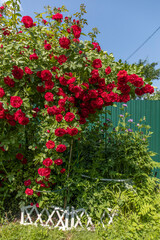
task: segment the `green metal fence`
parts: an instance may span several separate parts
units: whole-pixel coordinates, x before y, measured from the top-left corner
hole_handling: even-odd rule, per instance
[[[139,123],[139,120],[145,116],[146,120],[146,125],[150,125],[150,131],[153,132],[153,133],[149,141],[150,143],[150,150],[157,153],[158,154],[152,158],[156,161],[160,163],[160,101],[158,100],[132,100],[127,103],[127,111],[131,116],[135,123]],[[124,103],[116,103],[117,107],[107,107],[106,109],[111,111],[111,115],[110,115],[106,113],[105,116],[106,120],[108,118],[112,119],[113,125],[117,126],[119,115],[122,114],[121,110],[119,109],[122,105]],[[155,169],[154,172],[159,179],[160,177],[160,169]]]

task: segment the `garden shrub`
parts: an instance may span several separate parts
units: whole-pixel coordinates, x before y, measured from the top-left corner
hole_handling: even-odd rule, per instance
[[[80,8],[80,12],[74,15],[76,19],[62,15],[67,10],[64,6],[57,8],[45,7],[45,13],[36,14],[36,22],[29,16],[20,16],[19,0],[10,0],[0,7],[0,51],[1,55],[0,64],[0,165],[0,206],[3,211],[6,202],[16,198],[20,206],[27,204],[36,204],[37,207],[49,204],[55,204],[65,208],[67,204],[75,201],[74,193],[78,191],[81,184],[81,179],[77,177],[86,167],[86,157],[77,153],[81,162],[76,162],[75,154],[80,145],[85,145],[83,135],[87,135],[85,128],[91,122],[96,122],[98,116],[106,106],[113,105],[114,102],[126,102],[135,97],[148,93],[153,93],[153,87],[140,77],[140,68],[114,61],[113,55],[102,50],[96,40],[96,31],[89,33],[91,40],[79,41],[84,26],[87,23],[83,16],[86,11],[83,3]],[[111,159],[105,160],[105,169],[97,176],[123,177],[132,177],[132,170],[135,174],[134,181],[140,180],[139,175],[147,176],[151,169],[149,154],[145,148],[145,144],[138,133],[124,132],[119,143],[126,143],[125,153],[122,144],[118,146],[118,158],[114,155],[120,132],[113,133],[107,149],[101,153],[100,160],[104,159],[103,155],[110,154]],[[141,153],[145,154],[146,159],[136,162],[136,158],[131,158],[131,151],[137,150],[136,139],[141,147]],[[96,175],[96,168],[100,167],[96,159],[92,165],[91,171]],[[128,137],[134,142],[133,147],[127,141]],[[124,168],[129,160],[128,169]],[[100,153],[95,148],[95,153],[99,155]],[[123,126],[117,131],[123,131]],[[104,148],[101,143],[100,148]]]

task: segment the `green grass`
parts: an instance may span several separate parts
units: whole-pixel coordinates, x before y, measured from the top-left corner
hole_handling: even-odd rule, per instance
[[[97,233],[85,230],[79,231],[75,230],[69,231],[63,231],[56,229],[49,229],[44,227],[38,226],[39,227],[28,225],[29,226],[24,226],[17,223],[10,223],[12,224],[5,225],[0,227],[0,239],[3,240],[99,240],[103,239],[98,237]]]

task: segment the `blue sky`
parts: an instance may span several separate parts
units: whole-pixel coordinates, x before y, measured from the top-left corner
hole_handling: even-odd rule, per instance
[[[101,48],[109,53],[113,53],[116,60],[122,59],[124,61],[129,57],[131,53],[141,45],[160,25],[159,17],[160,5],[160,1],[158,0],[97,0],[21,0],[22,8],[22,15],[29,15],[34,17],[34,12],[43,12],[43,6],[47,5],[59,7],[65,5],[69,11],[66,15],[74,13],[78,11],[81,3],[85,3],[87,12],[86,17],[88,21],[88,25],[85,31],[88,32],[94,27],[97,27],[99,29],[100,33],[97,38]],[[160,68],[160,29],[135,55],[128,60],[129,64],[133,63],[138,62],[139,59],[147,59],[149,63],[154,62],[158,62],[158,68]],[[160,83],[156,80],[153,85],[160,87]],[[1,3],[4,0],[0,0]]]

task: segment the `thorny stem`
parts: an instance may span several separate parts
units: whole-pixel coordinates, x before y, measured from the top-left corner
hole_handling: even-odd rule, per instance
[[[70,152],[69,159],[68,170],[67,177],[66,181],[68,181],[70,174],[71,160],[72,156],[73,144],[73,138],[71,139]],[[64,209],[65,209],[67,205],[67,201],[69,188],[68,189],[67,187],[65,196],[64,201]]]

